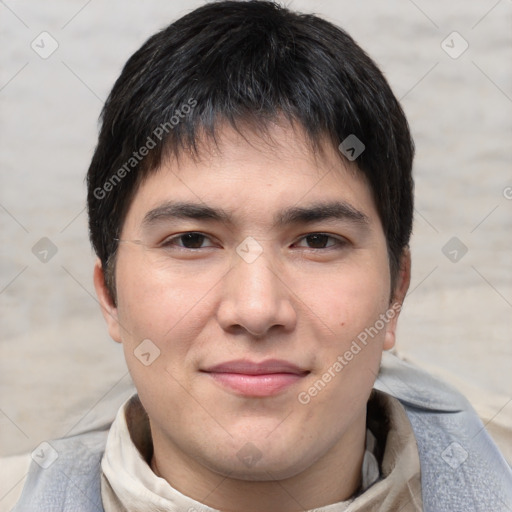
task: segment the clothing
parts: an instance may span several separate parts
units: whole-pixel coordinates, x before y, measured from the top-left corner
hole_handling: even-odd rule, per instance
[[[378,417],[378,410],[387,410],[390,421],[381,468],[384,477],[346,507],[347,511],[421,510],[421,498],[424,512],[467,512],[483,510],[497,512],[512,509],[512,471],[485,431],[482,424],[466,400],[457,392],[418,369],[391,356],[385,356],[375,387],[378,391],[369,403],[368,426],[379,437],[379,425],[372,425],[372,420]],[[50,442],[60,456],[49,468],[43,469],[33,462],[22,495],[13,512],[37,511],[42,512],[98,512],[103,511],[100,464],[107,440],[107,431],[103,430]],[[417,444],[421,470],[421,490],[418,484],[418,474],[411,463],[415,455],[414,438]],[[344,509],[335,504],[317,510],[332,512]],[[107,510],[110,505],[108,488],[104,484],[103,493]],[[198,512],[208,509],[194,502]],[[361,507],[355,507],[360,500],[367,500]],[[397,480],[385,482],[394,473]],[[385,492],[378,493],[383,485],[388,485]],[[396,504],[403,504],[407,498],[411,498],[404,506]]]
[[[378,435],[383,453],[382,462],[383,474],[379,482],[371,487],[379,478],[378,441],[371,431],[367,435],[367,444],[362,471],[363,481],[360,496],[338,503],[323,507],[315,508],[315,512],[390,511],[401,509],[405,512],[421,511],[420,464],[413,431],[403,408],[396,399],[377,391],[370,400],[371,422]],[[136,394],[120,410],[110,430],[102,463],[103,472],[101,486],[102,499],[105,512],[144,511],[150,508],[153,512],[182,511],[196,510],[203,512],[217,512],[216,509],[205,506],[175,490],[163,479],[156,476],[148,465],[152,454],[152,448],[147,442],[150,437],[149,421]]]

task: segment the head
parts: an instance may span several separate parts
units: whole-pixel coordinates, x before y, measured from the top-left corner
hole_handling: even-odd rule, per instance
[[[365,405],[377,373],[382,350],[393,347],[397,316],[410,279],[408,244],[412,226],[413,192],[411,172],[414,149],[405,116],[380,70],[347,33],[317,16],[297,14],[273,3],[226,1],[203,5],[150,38],[127,62],[103,109],[101,133],[88,173],[88,203],[90,234],[97,257],[95,283],[111,336],[124,345],[126,359],[159,445],[169,445],[201,467],[224,475],[233,470],[238,478],[259,480],[272,473],[285,479],[311,467],[364,426]],[[227,361],[268,362],[275,359],[287,361],[296,367],[296,376],[275,381],[276,389],[236,391],[211,369]],[[256,447],[262,460],[247,466],[237,454],[244,446]],[[143,340],[151,355],[151,364],[143,364],[137,354]],[[349,351],[350,361],[338,359]]]

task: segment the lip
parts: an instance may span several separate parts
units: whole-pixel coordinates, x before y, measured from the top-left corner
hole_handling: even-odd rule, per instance
[[[255,362],[244,359],[238,359],[218,364],[201,371],[206,373],[222,386],[245,396],[262,397],[275,395],[296,383],[306,376],[309,372],[288,361],[275,359],[266,360],[261,362]]]

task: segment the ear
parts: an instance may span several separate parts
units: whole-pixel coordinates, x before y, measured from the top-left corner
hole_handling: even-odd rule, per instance
[[[118,310],[105,283],[105,277],[100,258],[97,259],[94,268],[94,284],[96,292],[101,308],[104,317],[107,324],[109,334],[113,340],[120,343],[122,341],[120,333],[121,329],[118,320]]]
[[[409,248],[404,248],[400,261],[400,266],[390,304],[388,316],[390,319],[387,325],[383,349],[388,351],[394,347],[396,339],[396,331],[398,318],[407,292],[410,284],[411,270],[411,258]]]

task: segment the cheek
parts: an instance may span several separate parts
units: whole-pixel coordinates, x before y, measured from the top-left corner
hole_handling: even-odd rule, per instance
[[[368,266],[354,265],[323,275],[318,275],[312,280],[305,279],[304,284],[300,293],[304,303],[310,311],[310,316],[317,317],[319,323],[324,325],[327,330],[338,339],[356,336],[361,331],[373,324],[388,307],[389,291],[389,271],[387,267],[373,264]]]
[[[315,410],[318,417],[322,418],[323,429],[334,435],[341,423],[357,413],[362,414],[379,369],[386,329],[379,317],[387,310],[389,288],[383,276],[374,271],[358,272],[354,271],[347,277],[340,274],[325,281],[329,286],[321,292],[320,287],[310,290],[309,309],[320,312],[316,323],[318,327],[311,351],[315,356],[314,370],[298,397],[300,403]]]
[[[154,336],[156,341],[167,339],[174,331],[179,330],[182,324],[189,327],[199,322],[204,308],[198,307],[202,301],[213,287],[214,279],[198,272],[192,273],[186,273],[167,268],[163,265],[147,260],[151,257],[141,250],[124,253],[119,259],[116,270],[116,279],[118,286],[119,317],[127,327],[127,341],[135,336]]]
[[[389,271],[386,258],[381,264],[364,265],[360,262],[337,272],[333,272],[317,281],[315,286],[305,289],[301,292],[308,298],[305,302],[318,327],[315,337],[315,370],[304,392],[320,407],[325,407],[327,416],[338,415],[340,410],[351,409],[365,403],[378,372],[387,325],[379,318],[388,310],[389,290]]]
[[[191,287],[191,277],[149,268],[143,255],[131,254],[119,258],[116,270],[118,301],[118,315],[123,334],[122,339],[126,363],[144,406],[155,414],[154,410],[161,409],[163,415],[170,415],[172,411],[161,405],[169,402],[169,396],[173,397],[172,404],[177,411],[187,403],[187,394],[182,391],[189,388],[188,373],[191,368],[193,352],[198,348],[194,343],[207,321],[209,315],[207,298],[208,280],[192,279],[193,285]]]
[[[168,379],[172,375],[183,375],[190,365],[193,353],[197,348],[196,341],[212,314],[212,299],[216,281],[213,276],[174,272],[170,272],[163,268],[148,265],[143,251],[127,251],[118,258],[116,270],[119,321],[122,327],[122,341],[128,367],[135,382],[143,387],[157,386],[160,378]]]

